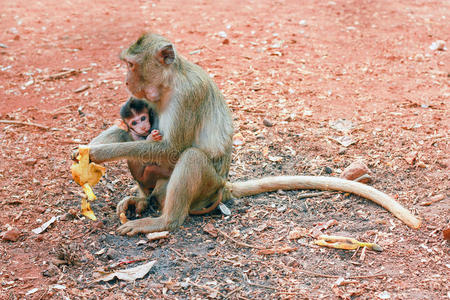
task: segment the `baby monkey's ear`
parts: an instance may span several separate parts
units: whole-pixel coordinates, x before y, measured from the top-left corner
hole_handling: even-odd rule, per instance
[[[121,119],[117,119],[114,121],[114,125],[118,126],[121,129],[128,132],[129,129],[128,128],[127,124]]]

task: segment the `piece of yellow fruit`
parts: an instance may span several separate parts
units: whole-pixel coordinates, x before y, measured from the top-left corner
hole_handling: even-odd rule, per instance
[[[96,197],[91,188],[96,185],[100,180],[100,178],[104,175],[106,168],[95,163],[89,162],[89,146],[79,146],[79,154],[77,157],[78,162],[74,162],[71,168],[72,175],[75,182],[82,186],[83,190],[87,196],[87,200],[83,199],[81,204],[82,208],[82,214],[93,220],[97,220],[96,219],[95,215],[90,207],[90,203],[86,200],[92,201],[96,199]]]
[[[128,220],[125,214],[125,213],[122,212],[119,216],[121,224],[125,224]]]
[[[323,246],[340,249],[351,250],[355,250],[361,247],[366,247],[371,250],[378,251],[383,251],[382,247],[374,243],[368,243],[360,242],[353,238],[346,237],[340,236],[334,236],[322,235],[317,238],[313,243],[320,246]]]
[[[81,214],[85,216],[94,221],[98,220],[97,219],[95,215],[90,206],[90,204],[87,200],[87,199],[83,197],[82,199],[81,206]]]

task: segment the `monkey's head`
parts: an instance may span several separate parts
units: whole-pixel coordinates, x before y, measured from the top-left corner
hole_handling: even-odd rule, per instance
[[[133,44],[129,48],[124,50],[120,55],[120,59],[126,63],[128,71],[126,78],[126,84],[128,89],[132,95],[138,98],[144,98],[150,101],[155,102],[160,100],[161,90],[166,87],[170,86],[170,81],[172,72],[172,68],[177,59],[174,47],[167,39],[159,35],[148,33],[143,35]]]
[[[143,100],[130,97],[130,99],[121,107],[120,112],[121,117],[128,127],[128,129],[136,134],[141,137],[146,137],[150,133],[151,125],[153,121],[153,116],[149,107],[148,103]]]

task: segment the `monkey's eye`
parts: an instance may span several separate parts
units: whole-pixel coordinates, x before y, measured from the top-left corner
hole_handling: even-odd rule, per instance
[[[146,120],[146,116],[142,116],[141,119],[142,122]]]
[[[132,62],[128,61],[127,60],[127,65],[129,69],[131,69],[135,66],[134,65]]]
[[[138,125],[137,124],[137,122],[136,121],[132,121],[131,125],[134,126]]]

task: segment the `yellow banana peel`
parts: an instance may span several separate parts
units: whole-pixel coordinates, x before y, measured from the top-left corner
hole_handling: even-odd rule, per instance
[[[379,252],[383,251],[382,247],[374,243],[370,243],[360,242],[353,238],[346,237],[340,236],[334,236],[322,235],[317,238],[313,243],[320,246],[324,246],[339,249],[351,250],[355,250],[361,247],[366,247],[370,249],[370,250],[379,251]]]
[[[100,178],[104,175],[106,168],[95,163],[89,162],[89,146],[79,146],[79,154],[76,158],[78,162],[74,162],[71,168],[72,175],[75,182],[82,186],[87,198],[82,198],[81,209],[81,213],[92,220],[96,220],[95,214],[92,210],[88,201],[92,201],[96,199],[96,197],[91,188],[96,185],[100,180]]]
[[[97,219],[92,209],[91,208],[90,204],[86,198],[84,197],[82,198],[81,207],[81,214],[85,216],[94,221],[98,220]]]

